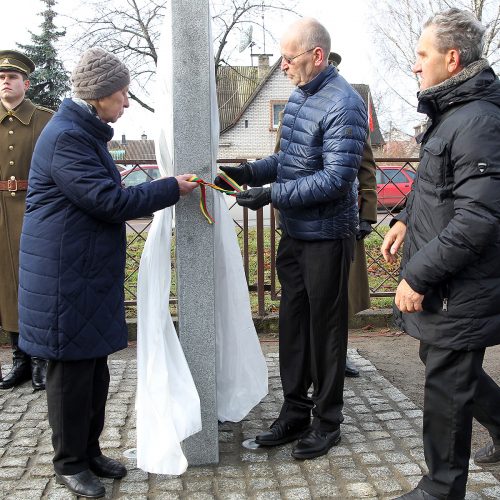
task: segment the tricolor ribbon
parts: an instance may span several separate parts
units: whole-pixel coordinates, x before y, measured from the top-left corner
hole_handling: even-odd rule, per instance
[[[235,196],[235,194],[244,190],[232,179],[224,172],[221,172],[217,175],[221,178],[229,185],[234,189],[228,190],[220,187],[212,183],[203,180],[194,174],[189,180],[191,182],[197,182],[200,186],[200,209],[209,224],[213,224],[215,221],[208,211],[206,204],[206,186],[211,187],[211,188],[229,195]]]

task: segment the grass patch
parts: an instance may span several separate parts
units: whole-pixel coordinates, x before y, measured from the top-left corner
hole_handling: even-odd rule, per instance
[[[384,262],[380,254],[380,247],[388,227],[379,225],[365,240],[370,288],[373,292],[385,293],[394,291],[397,285],[397,279],[399,267],[399,258],[395,264],[388,264]],[[127,238],[127,251],[125,289],[125,301],[136,301],[137,279],[141,253],[144,247],[145,237],[129,234]],[[250,228],[248,234],[249,261],[248,278],[250,286],[257,284],[258,261],[257,256],[257,233],[255,228]],[[264,282],[269,286],[271,282],[271,235],[270,228],[264,228]],[[279,299],[273,300],[270,291],[265,290],[264,315],[275,313],[279,311]],[[171,298],[175,298],[176,288],[175,259],[174,247],[176,238],[172,238],[171,258],[172,262],[172,273]],[[392,306],[393,297],[372,297],[372,308],[384,308]],[[250,301],[253,314],[258,314],[258,299],[256,291],[250,291]],[[243,256],[244,240],[243,231],[236,227],[239,245]],[[126,307],[127,317],[132,318],[136,317],[137,313],[135,304]],[[176,315],[176,307],[174,302],[171,306],[171,314]],[[276,234],[276,248],[279,242],[279,234]],[[275,274],[276,285],[279,293],[279,283]]]

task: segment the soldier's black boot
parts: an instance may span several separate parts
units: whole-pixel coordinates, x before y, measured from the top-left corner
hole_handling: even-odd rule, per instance
[[[31,379],[31,368],[30,357],[18,348],[18,334],[11,332],[10,334],[13,353],[13,363],[11,371],[6,375],[0,383],[0,389],[9,389]]]
[[[32,385],[34,390],[44,390],[45,388],[47,367],[47,360],[42,358],[36,357],[31,357],[31,371]]]

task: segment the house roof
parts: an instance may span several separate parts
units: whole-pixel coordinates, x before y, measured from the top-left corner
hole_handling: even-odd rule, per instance
[[[108,148],[112,156],[117,160],[150,160],[155,161],[155,153],[154,140],[143,139],[139,140],[127,140],[123,141],[113,140],[108,142]]]
[[[246,110],[259,94],[261,89],[281,65],[281,59],[280,57],[263,78],[259,80],[258,75],[258,68],[251,66],[224,66],[219,68],[218,73],[217,92],[219,107],[220,133],[225,132],[236,125]],[[371,108],[373,123],[373,130],[371,133],[371,141],[373,146],[380,146],[385,143],[380,129],[378,120],[375,109],[372,102],[369,86],[365,84],[352,84],[353,88],[360,94],[368,108]]]
[[[219,67],[217,77],[217,94],[219,110],[220,133],[227,131],[237,123],[245,111],[259,93],[261,89],[280,65],[281,59],[277,59],[279,60],[271,67],[264,77],[259,80],[258,67],[250,66],[223,66]]]

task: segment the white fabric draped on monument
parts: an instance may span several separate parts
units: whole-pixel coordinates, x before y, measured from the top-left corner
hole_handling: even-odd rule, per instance
[[[137,464],[139,468],[152,473],[180,475],[185,471],[188,465],[180,443],[189,436],[201,430],[200,400],[169,312],[171,269],[170,251],[173,209],[166,209],[155,214],[141,259],[138,283],[138,344],[137,351],[138,379],[136,405],[137,419]],[[247,285],[233,222],[222,194],[216,192],[214,198],[215,233],[215,274],[217,405],[218,420],[223,421],[240,421],[267,393],[268,383],[267,368],[252,320]],[[172,36],[171,17],[167,11],[160,47],[160,55],[157,68],[158,80],[155,121],[159,129],[155,143],[157,159],[162,175],[174,175],[173,157],[172,103],[174,98],[172,85]],[[210,84],[213,164],[215,165],[218,146],[218,114],[215,83],[215,72],[213,67]]]

